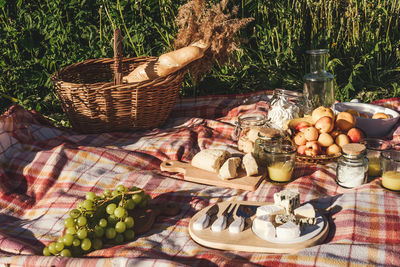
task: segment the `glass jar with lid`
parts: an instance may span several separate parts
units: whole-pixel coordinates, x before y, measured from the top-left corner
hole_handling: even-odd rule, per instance
[[[337,177],[337,183],[341,186],[347,188],[353,188],[361,185],[366,183],[368,174],[368,159],[366,156],[366,146],[362,144],[354,143],[343,145],[342,150],[342,156],[338,159],[336,175]]]
[[[384,151],[390,150],[391,149],[391,145],[389,142],[382,139],[376,138],[365,138],[360,141],[360,143],[365,145],[367,149],[367,157],[369,161],[368,174],[369,177],[375,177],[380,176],[382,172],[381,167],[381,153]]]
[[[270,107],[267,118],[271,126],[279,129],[283,129],[284,124],[289,120],[299,117],[302,117],[304,114],[304,108],[305,102],[302,93],[283,89],[275,89],[272,97],[270,103]]]

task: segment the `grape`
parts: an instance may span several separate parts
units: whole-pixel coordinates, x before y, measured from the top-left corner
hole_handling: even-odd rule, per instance
[[[135,191],[140,190],[140,188],[135,186],[134,186],[132,187],[131,187],[129,191],[133,191],[131,192]]]
[[[114,239],[115,240],[113,240],[115,244],[120,244],[124,242],[124,238],[122,234],[117,234]]]
[[[71,256],[71,251],[68,249],[64,249],[60,252],[60,256],[65,257],[71,257],[72,255]]]
[[[78,218],[81,214],[81,212],[77,209],[72,209],[70,212],[70,217],[74,219]]]
[[[46,256],[51,256],[51,253],[48,247],[45,247],[43,250],[43,255]]]
[[[126,228],[128,229],[133,227],[134,225],[134,219],[131,217],[126,217],[124,220],[125,225],[126,223]]]
[[[83,208],[85,208],[87,210],[92,210],[93,208],[93,201],[88,199],[84,200],[83,204]]]
[[[91,243],[90,239],[86,238],[82,240],[81,247],[82,250],[87,251],[91,248]]]
[[[81,210],[83,209],[83,201],[82,201],[78,203],[77,206],[78,209]]]
[[[77,231],[77,235],[79,239],[83,239],[87,237],[87,230],[85,229],[80,229]]]
[[[61,252],[64,248],[64,243],[58,242],[57,242],[55,246],[55,248],[57,252]]]
[[[74,226],[74,222],[73,218],[69,217],[65,219],[64,222],[64,226],[65,228],[72,227]]]
[[[85,197],[86,197],[86,200],[92,200],[92,201],[96,199],[96,194],[93,192],[88,192]]]
[[[70,227],[66,229],[65,233],[67,234],[71,234],[72,235],[76,234],[76,231],[74,227]]]
[[[114,212],[115,217],[120,218],[121,218],[125,215],[125,211],[126,211],[123,207],[119,207],[115,209]]]
[[[71,234],[65,234],[63,240],[65,246],[71,246],[74,239],[73,235]]]
[[[126,224],[123,222],[119,221],[115,226],[115,228],[116,232],[121,233],[123,233],[126,229]]]
[[[114,228],[108,227],[107,229],[106,227],[105,235],[107,239],[112,239],[116,236],[116,232]]]
[[[57,243],[64,243],[64,236],[60,236],[57,240]]]
[[[125,231],[124,234],[124,239],[128,241],[132,241],[134,239],[135,235],[134,231],[131,229],[129,229]]]
[[[102,240],[98,238],[95,238],[93,241],[93,249],[97,250],[102,248],[103,244]]]
[[[139,193],[137,194],[132,195],[131,199],[133,200],[136,205],[140,203],[142,201],[142,197]]]
[[[133,210],[135,207],[135,203],[132,198],[130,199],[128,199],[125,203],[126,207],[125,205],[126,209],[131,210]]]
[[[112,203],[108,205],[106,209],[106,212],[111,215],[113,214],[116,208],[116,204],[114,203]]]
[[[56,247],[56,242],[51,242],[53,243],[50,243],[48,247],[51,254],[52,253],[54,256],[57,252]]]
[[[73,246],[76,247],[80,246],[81,242],[80,243],[80,239],[75,238],[72,243]]]
[[[117,219],[114,215],[110,215],[107,219],[108,223],[110,226],[114,226],[118,221],[118,217]]]
[[[102,226],[96,225],[94,231],[95,238],[96,237],[102,237],[104,234],[104,228],[100,227]]]
[[[110,189],[106,189],[105,191],[104,189],[103,196],[107,197],[111,196],[111,190]]]
[[[100,224],[98,225],[104,228],[107,226],[107,220],[103,218],[101,219],[100,219],[98,224]]]
[[[126,192],[127,190],[127,188],[123,185],[118,185],[116,189],[117,191],[122,192]]]
[[[87,220],[85,216],[81,216],[79,217],[78,217],[77,221],[77,225],[80,226],[85,226],[87,224]]]
[[[113,197],[114,197],[120,194],[121,193],[117,190],[113,190],[111,194],[112,196]]]

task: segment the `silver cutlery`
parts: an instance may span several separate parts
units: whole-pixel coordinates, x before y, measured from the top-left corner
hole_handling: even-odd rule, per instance
[[[231,209],[229,208],[231,207],[232,203],[231,202],[223,212],[220,217],[218,217],[216,221],[212,224],[211,229],[214,232],[220,232],[226,228],[228,220],[229,222],[232,217],[233,217],[233,213],[237,205],[235,203]],[[229,210],[230,209],[230,212]]]
[[[210,222],[211,218],[217,214],[219,210],[218,204],[214,204],[213,206],[208,209],[206,213],[201,216],[194,222],[193,227],[196,230],[202,230],[208,227],[208,226]]]

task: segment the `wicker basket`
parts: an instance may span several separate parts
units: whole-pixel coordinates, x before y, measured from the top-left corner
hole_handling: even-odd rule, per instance
[[[97,133],[115,131],[132,131],[140,129],[148,129],[161,126],[170,114],[178,95],[186,72],[184,69],[163,77],[153,80],[135,83],[121,83],[122,77],[134,70],[137,66],[146,62],[154,62],[158,58],[152,57],[122,58],[120,33],[117,29],[114,35],[114,58],[108,58],[93,60],[88,60],[68,66],[53,74],[51,78],[62,107],[67,115],[74,130],[84,133]]]

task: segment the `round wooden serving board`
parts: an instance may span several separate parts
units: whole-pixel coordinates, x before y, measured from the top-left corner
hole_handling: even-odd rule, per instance
[[[246,223],[245,228],[242,232],[236,234],[234,233],[230,233],[228,227],[224,230],[220,232],[215,232],[211,231],[211,226],[213,219],[210,223],[210,226],[202,230],[194,230],[193,225],[196,220],[205,213],[212,205],[196,213],[189,222],[189,233],[193,240],[201,245],[212,248],[226,250],[251,252],[274,253],[294,253],[304,248],[313,246],[322,243],[328,235],[329,229],[329,225],[326,218],[322,215],[324,222],[323,226],[319,233],[310,239],[294,243],[272,243],[258,237],[251,229],[251,223]],[[243,201],[235,201],[231,202],[224,202],[218,203],[219,209],[218,217],[230,203],[237,204],[250,205],[259,206],[272,203]],[[250,218],[252,222],[255,216],[255,214]],[[236,218],[236,207],[234,214],[234,218]]]

